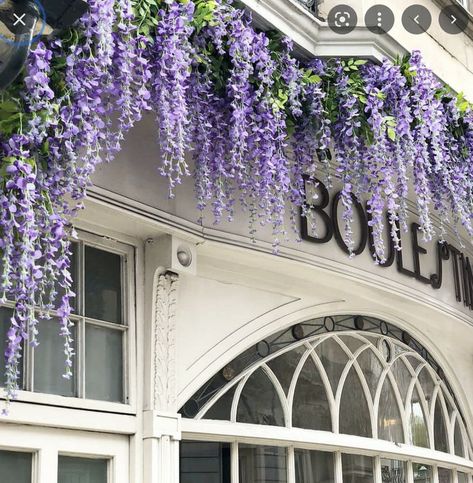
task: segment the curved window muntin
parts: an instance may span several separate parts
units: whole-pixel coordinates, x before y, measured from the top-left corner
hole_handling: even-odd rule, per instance
[[[361,382],[370,413],[372,438],[376,438],[378,421],[377,406],[384,383],[388,377],[394,392],[403,427],[404,441],[406,445],[410,445],[409,405],[414,389],[419,394],[424,415],[427,416],[427,426],[429,442],[428,450],[434,450],[434,423],[433,419],[436,401],[440,400],[441,407],[447,427],[448,445],[449,454],[454,455],[455,447],[455,426],[458,419],[465,458],[471,458],[473,453],[464,422],[455,400],[451,395],[448,383],[441,379],[428,362],[411,347],[397,340],[376,334],[353,330],[340,332],[330,332],[309,337],[291,344],[261,359],[244,370],[209,399],[194,418],[205,419],[205,414],[223,395],[237,386],[233,400],[230,416],[230,423],[237,423],[236,418],[239,400],[246,383],[253,373],[261,368],[274,385],[283,409],[286,428],[292,429],[292,403],[298,378],[307,359],[311,357],[321,376],[329,403],[333,433],[338,435],[338,410],[343,392],[343,384],[351,368],[354,367]],[[334,395],[325,370],[314,349],[329,338],[334,338],[348,357],[348,362],[343,370],[336,393]],[[297,347],[302,347],[306,349],[293,374],[287,398],[279,380],[266,363]],[[373,400],[363,372],[356,359],[366,350],[371,350],[382,365],[383,371]],[[403,361],[412,379],[407,394],[406,401],[403,401],[393,373],[389,370],[399,358]],[[428,404],[418,376],[423,370],[427,371],[434,384],[432,399]],[[381,348],[369,341],[375,337],[380,342],[387,339],[391,347],[391,359],[387,362],[384,358]],[[359,339],[362,345],[353,353],[342,339],[346,335]],[[446,400],[453,409],[452,414],[448,414]],[[410,358],[418,362],[417,366],[411,365]],[[471,462],[465,466],[471,468]]]
[[[226,367],[212,376],[187,402],[181,409],[185,417],[194,418],[210,398],[221,390],[226,383],[266,357],[277,352],[282,354],[289,344],[295,347],[294,341],[302,342],[318,335],[329,334],[335,332],[343,336],[350,331],[357,331],[368,337],[379,334],[404,343],[414,352],[421,355],[421,359],[415,357],[417,364],[414,369],[422,362],[427,362],[444,381],[449,392],[455,400],[454,392],[445,378],[445,373],[427,349],[406,331],[388,322],[371,316],[349,315],[331,315],[302,321],[271,334],[256,344],[249,347],[228,363]],[[231,374],[224,374],[226,368],[230,369]],[[187,411],[188,406],[190,402],[191,411]]]

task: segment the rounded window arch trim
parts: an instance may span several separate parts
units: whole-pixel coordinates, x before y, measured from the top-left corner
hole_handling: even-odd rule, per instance
[[[439,362],[451,387],[458,401],[458,405],[463,416],[469,434],[473,434],[473,414],[468,409],[467,396],[448,360],[427,334],[408,322],[403,318],[383,310],[358,310],[355,304],[351,310],[343,306],[345,302],[341,300],[297,309],[269,321],[267,314],[252,320],[253,329],[249,332],[247,323],[244,327],[238,329],[211,348],[206,354],[193,363],[197,369],[191,380],[180,392],[178,396],[178,407],[182,408],[187,401],[192,398],[193,394],[207,382],[209,373],[213,374],[219,371],[245,350],[275,333],[284,330],[289,330],[294,326],[305,322],[309,320],[328,317],[351,316],[358,315],[383,321],[396,327],[400,330],[408,333],[426,348],[434,360]]]
[[[248,425],[244,423],[236,423],[236,416],[240,397],[246,382],[260,367],[269,379],[272,372],[266,364],[272,360],[298,347],[305,347],[305,352],[299,362],[300,367],[298,377],[306,361],[311,357],[317,367],[316,361],[317,357],[314,346],[332,337],[342,349],[350,351],[343,340],[339,336],[350,335],[361,339],[363,343],[353,355],[347,354],[348,362],[344,370],[345,378],[351,369],[346,367],[358,367],[358,357],[364,351],[373,351],[382,365],[382,382],[378,382],[374,403],[374,408],[368,404],[372,424],[371,431],[372,437],[379,436],[376,429],[379,408],[377,403],[383,390],[384,385],[388,383],[394,390],[397,407],[403,423],[402,430],[404,439],[407,443],[406,422],[408,415],[407,402],[415,389],[426,406],[425,396],[419,380],[419,374],[426,369],[432,380],[434,387],[433,399],[430,404],[426,423],[429,437],[430,446],[427,450],[436,452],[433,447],[433,421],[436,403],[440,399],[440,408],[443,414],[447,428],[447,444],[448,450],[455,459],[455,428],[458,421],[463,442],[463,452],[467,457],[472,458],[471,439],[462,409],[462,400],[451,395],[452,386],[445,381],[445,374],[442,369],[441,378],[428,361],[401,340],[392,338],[391,347],[391,357],[388,362],[384,361],[380,346],[366,344],[366,336],[368,340],[374,336],[382,341],[383,336],[366,330],[353,330],[337,331],[311,335],[300,340],[296,340],[279,351],[274,352],[260,359],[257,364],[252,364],[236,376],[234,380],[227,384],[224,391],[220,392],[209,399],[199,412],[195,419],[205,418],[204,415],[217,400],[236,387],[231,414],[233,423],[228,424]],[[395,361],[402,359],[404,362],[413,356],[420,361],[419,367],[406,366],[411,374],[411,367],[416,374],[416,378],[411,382],[406,403],[402,406],[402,396],[393,380],[394,376],[390,370]],[[286,403],[294,403],[288,396],[285,400],[281,395],[286,396],[280,385],[277,391],[279,400],[284,412],[285,425],[292,429],[291,424],[292,408],[288,408]],[[393,344],[401,344],[410,350],[408,354],[404,353],[393,355]],[[462,467],[472,469],[471,460],[460,458],[464,460],[461,464]],[[326,393],[330,395],[330,384],[322,374]],[[290,385],[293,399],[297,368]],[[335,400],[340,404],[343,389],[338,388],[339,396],[335,395]],[[449,416],[445,399],[449,399],[449,405],[455,409]],[[369,389],[366,383],[363,388],[368,402]],[[329,400],[331,417],[333,423],[333,401]],[[355,317],[345,313],[333,315],[335,317]],[[358,376],[362,382],[365,379],[360,368]],[[402,334],[402,329],[396,324],[388,323],[392,327],[396,327]],[[422,345],[423,350],[432,358],[432,353]],[[304,319],[303,324],[313,321]],[[335,432],[336,436],[347,436]],[[369,319],[373,316],[363,316]],[[445,456],[450,453],[440,453]],[[406,446],[412,447],[408,442]],[[425,416],[425,406],[423,410]]]

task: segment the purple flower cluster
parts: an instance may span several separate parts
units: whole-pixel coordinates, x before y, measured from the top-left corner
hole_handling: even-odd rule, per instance
[[[151,93],[153,105],[156,109],[160,136],[159,138],[163,156],[161,173],[169,179],[170,196],[173,196],[173,189],[189,171],[185,160],[186,150],[189,146],[189,109],[187,99],[193,49],[190,39],[192,28],[190,24],[194,10],[193,2],[183,3],[166,0],[166,8],[160,11],[160,18],[156,33],[156,39],[151,49],[153,73],[151,82],[152,86]]]
[[[127,0],[89,0],[90,11],[80,20],[77,28],[78,38],[76,42],[53,40],[47,44],[40,41],[32,50],[27,62],[21,101],[24,109],[25,122],[20,125],[19,132],[8,138],[1,138],[2,155],[0,189],[1,214],[0,219],[1,274],[0,283],[1,301],[11,300],[15,303],[6,349],[6,397],[8,401],[15,397],[18,386],[19,369],[24,343],[38,345],[41,320],[53,317],[58,321],[58,332],[64,337],[65,377],[71,377],[73,350],[71,314],[72,282],[70,271],[70,241],[75,235],[70,223],[71,217],[79,210],[95,166],[118,151],[125,132],[140,118],[143,110],[148,109],[150,75],[144,40],[137,35],[130,4]],[[63,66],[57,68],[53,62],[64,58]]]
[[[138,36],[130,0],[89,0],[90,10],[77,25],[75,42],[67,39],[36,44],[28,60],[21,99],[26,119],[15,134],[0,138],[2,153],[0,188],[0,248],[1,252],[0,301],[13,300],[16,305],[8,334],[7,363],[7,399],[15,397],[23,342],[37,344],[41,318],[56,317],[65,341],[66,377],[71,375],[73,351],[71,312],[70,240],[75,236],[70,220],[81,207],[95,167],[118,152],[127,132],[141,117],[143,110],[156,111],[162,157],[161,173],[168,178],[171,197],[184,176],[193,175],[201,222],[208,207],[216,221],[233,217],[237,201],[248,214],[250,235],[255,235],[259,225],[271,225],[276,247],[286,235],[287,221],[296,230],[299,211],[311,218],[306,198],[306,184],[319,178],[330,185],[333,179],[341,186],[345,242],[350,252],[354,250],[352,227],[354,198],[367,203],[376,261],[384,264],[386,231],[400,250],[399,230],[408,227],[407,200],[410,190],[415,193],[421,228],[427,240],[434,235],[433,211],[439,212],[444,223],[450,220],[473,235],[473,110],[441,85],[416,52],[398,64],[386,61],[379,65],[335,59],[302,63],[294,58],[292,42],[255,30],[249,15],[226,0],[192,1],[162,0],[152,41]],[[65,59],[59,68],[54,59]]]

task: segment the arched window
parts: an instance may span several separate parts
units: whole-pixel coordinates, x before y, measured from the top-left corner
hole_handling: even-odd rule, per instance
[[[359,482],[425,482],[470,479],[469,472],[473,472],[471,441],[459,406],[443,371],[426,349],[406,332],[384,321],[368,317],[354,316],[333,316],[301,323],[261,341],[228,364],[205,384],[182,408],[183,417],[201,421],[205,432],[205,422],[212,420],[223,421],[217,428],[228,437],[234,427],[235,441],[243,431],[242,444],[235,443],[228,449],[232,463],[240,462],[238,469],[216,477],[215,482],[249,483],[272,482],[307,483],[336,481]],[[186,443],[182,444],[181,463],[186,460]],[[220,455],[214,462],[219,469],[224,467]],[[213,482],[208,473],[202,481]],[[224,439],[214,444],[224,445]],[[249,444],[253,436],[256,444]]]

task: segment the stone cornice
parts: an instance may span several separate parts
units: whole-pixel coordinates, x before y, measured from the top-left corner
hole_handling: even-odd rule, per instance
[[[348,35],[340,35],[333,32],[326,23],[316,17],[295,0],[241,0],[245,5],[253,11],[256,24],[262,28],[273,27],[292,38],[297,45],[301,56],[306,57],[361,57],[379,61],[386,57],[393,59],[398,55],[406,53],[406,49],[389,35],[375,35],[363,27],[357,28]]]

